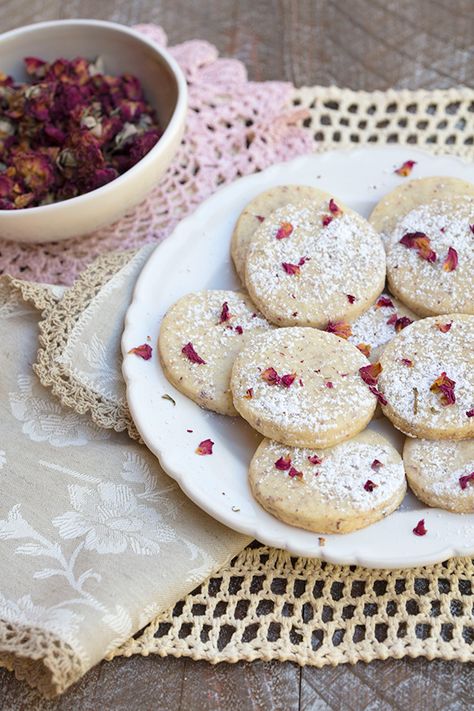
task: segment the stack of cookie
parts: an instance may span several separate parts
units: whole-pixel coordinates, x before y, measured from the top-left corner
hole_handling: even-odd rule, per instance
[[[309,186],[279,186],[255,197],[242,213],[234,229],[230,252],[246,291],[205,291],[184,296],[167,312],[160,329],[159,350],[164,372],[171,383],[201,406],[224,415],[240,415],[264,437],[251,462],[248,479],[254,496],[265,509],[286,523],[321,533],[345,533],[368,525],[396,510],[406,493],[406,473],[411,489],[423,502],[455,511],[474,511],[474,399],[474,186],[455,179],[428,178],[405,183],[378,203],[368,222],[336,197]],[[402,459],[390,442],[374,431],[365,429],[380,407],[396,428],[408,435]]]

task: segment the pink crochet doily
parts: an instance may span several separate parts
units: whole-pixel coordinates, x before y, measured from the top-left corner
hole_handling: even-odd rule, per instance
[[[311,135],[295,125],[303,110],[291,108],[289,100],[294,89],[290,83],[274,82],[257,83],[248,81],[244,64],[234,59],[219,59],[217,49],[205,41],[193,40],[169,49],[183,70],[189,85],[189,107],[186,132],[179,152],[163,179],[143,203],[114,225],[87,236],[59,243],[24,245],[0,240],[0,271],[28,280],[70,285],[86,266],[101,253],[140,247],[149,242],[158,242],[168,235],[176,224],[219,186],[241,176],[266,167],[271,163],[293,157],[311,150]],[[166,45],[166,35],[160,27],[153,25],[138,25],[137,29],[161,45]]]

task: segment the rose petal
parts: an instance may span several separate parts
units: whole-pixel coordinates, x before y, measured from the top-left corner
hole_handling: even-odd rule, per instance
[[[361,367],[359,371],[360,376],[365,383],[370,386],[376,386],[379,376],[382,371],[382,367],[379,361],[375,363]]]
[[[142,345],[135,347],[128,351],[128,353],[136,355],[145,360],[151,359],[152,355],[152,347],[148,344],[144,343]]]
[[[364,487],[365,491],[370,492],[372,492],[378,485],[373,482],[373,481],[369,479],[365,482]]]
[[[191,342],[189,342],[182,348],[182,352],[192,363],[201,364],[207,364],[198,354],[195,350]]]
[[[459,479],[459,483],[462,490],[464,490],[467,488],[468,484],[470,481],[474,481],[474,472],[471,472],[470,474],[462,476]]]
[[[281,379],[277,372],[273,367],[269,367],[263,371],[261,375],[262,379],[270,385],[278,385],[281,381]]]
[[[293,225],[290,223],[286,222],[282,222],[276,233],[275,237],[280,240],[289,237],[293,231]]]
[[[325,330],[330,333],[332,333],[342,338],[347,339],[352,335],[351,325],[342,321],[335,322],[329,321],[327,325]]]
[[[456,383],[447,376],[446,372],[442,372],[440,376],[434,380],[430,387],[430,391],[435,393],[440,394],[440,401],[443,406],[449,406],[454,404],[456,400],[454,391]]]
[[[443,324],[439,323],[435,323],[434,325],[439,331],[443,333],[447,333],[451,329],[452,323],[453,322],[448,322],[450,323],[445,323]]]
[[[213,454],[213,449],[214,443],[210,438],[205,440],[201,441],[195,451],[195,453],[201,456],[204,456]]]
[[[394,170],[394,174],[395,173],[401,176],[405,177],[410,175],[413,169],[414,165],[416,165],[416,161],[410,160],[406,160],[408,161],[403,162],[401,166]]]
[[[311,464],[316,465],[318,465],[322,463],[323,459],[319,457],[316,455],[310,455],[312,456],[308,456],[308,460]]]
[[[420,519],[413,530],[413,533],[418,536],[424,536],[427,532],[424,519]]]
[[[288,456],[284,457],[280,457],[274,464],[275,468],[281,471],[287,471],[290,469],[291,465],[291,458]]]
[[[380,296],[375,305],[377,309],[385,307],[389,307],[394,308],[394,304],[390,298],[385,296]]]
[[[378,459],[374,459],[372,463],[371,464],[371,468],[375,471],[376,471],[385,465],[380,461]]]
[[[302,472],[297,470],[293,467],[291,467],[288,473],[289,477],[291,478],[295,478],[295,477],[302,480],[303,478],[303,474]]]
[[[443,270],[447,272],[452,272],[457,268],[458,264],[458,253],[453,247],[449,247],[448,252],[443,263]]]
[[[360,352],[368,358],[370,357],[371,350],[371,346],[367,344],[363,343],[360,343],[356,346]]]

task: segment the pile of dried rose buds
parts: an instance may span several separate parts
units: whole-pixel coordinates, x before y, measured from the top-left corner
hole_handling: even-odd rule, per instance
[[[16,83],[13,78],[0,72],[0,210],[7,210],[39,206],[71,198],[93,190],[113,180],[138,162],[159,140],[161,133],[154,111],[146,101],[139,79],[131,75],[111,76],[103,72],[100,59],[93,63],[81,57],[72,60],[58,59],[50,63],[29,56],[24,61],[31,83]]]

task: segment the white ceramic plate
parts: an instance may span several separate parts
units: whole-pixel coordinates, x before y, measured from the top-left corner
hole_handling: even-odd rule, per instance
[[[327,544],[320,548],[318,535],[282,523],[263,510],[251,495],[247,482],[247,468],[260,438],[241,418],[229,418],[205,411],[179,392],[166,380],[157,357],[156,344],[161,320],[168,308],[185,293],[206,289],[231,289],[240,287],[229,257],[230,238],[235,221],[243,208],[257,193],[279,184],[296,183],[317,186],[340,197],[346,204],[366,216],[381,197],[404,180],[392,172],[406,159],[417,160],[412,178],[441,175],[458,177],[474,182],[474,167],[454,157],[435,157],[410,148],[385,147],[305,156],[241,179],[218,191],[178,225],[173,234],[154,251],[137,281],[132,303],[127,314],[122,342],[123,372],[127,386],[127,398],[134,421],[147,446],[158,458],[163,468],[195,503],[219,521],[238,531],[251,535],[266,544],[285,549],[296,555],[319,557],[330,562],[388,568],[406,567],[437,562],[453,556],[474,554],[474,515],[454,514],[426,507],[409,493],[398,512],[367,528],[350,534],[325,536]],[[400,448],[404,439],[385,419],[369,425],[390,436],[393,443]],[[154,349],[152,361],[145,361],[127,352],[146,341],[148,335]],[[210,437],[215,443],[213,456],[199,457],[194,453],[198,442]],[[416,537],[411,530],[422,517],[429,532],[423,537]],[[166,393],[173,397],[177,405],[161,397]]]

